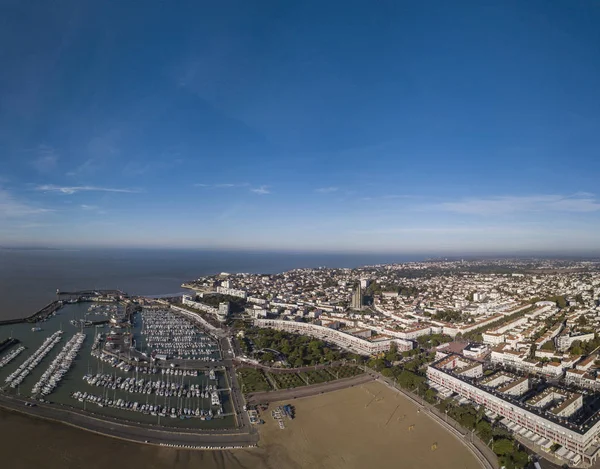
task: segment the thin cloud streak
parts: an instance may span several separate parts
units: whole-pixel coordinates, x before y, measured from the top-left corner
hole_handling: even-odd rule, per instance
[[[324,188],[319,188],[315,190],[315,192],[324,194],[329,193],[337,192],[340,189],[337,187],[322,187]]]
[[[247,183],[243,183],[239,184],[233,183],[224,183],[214,184],[198,183],[193,185],[195,186],[193,187],[212,188],[232,188],[247,187],[250,185]]]
[[[257,188],[250,189],[250,191],[257,194],[262,195],[270,194],[271,193],[268,189],[268,186],[264,186],[264,185]]]
[[[464,199],[454,202],[445,202],[426,206],[422,208],[472,215],[494,215],[521,212],[576,212],[580,213],[600,211],[600,203],[594,195],[586,193],[577,193],[569,196],[559,195],[506,196]]]
[[[465,226],[441,226],[437,227],[400,227],[378,228],[359,230],[351,230],[350,233],[360,235],[386,235],[409,234],[417,234],[422,235],[426,234],[439,235],[439,236],[453,234],[472,234],[476,233],[483,234],[499,234],[504,235],[508,234],[515,235],[531,234],[537,232],[532,228],[527,228],[499,226],[485,226],[481,227]]]
[[[35,207],[23,202],[17,200],[7,191],[3,189],[0,189],[0,219],[26,217],[26,216],[37,215],[52,212],[54,210],[36,207]]]
[[[100,192],[123,193],[138,193],[142,191],[135,189],[127,189],[113,188],[93,186],[66,186],[46,185],[36,186],[36,191],[51,192],[56,192],[68,195],[71,195],[80,192]]]
[[[389,194],[388,195],[376,196],[368,196],[362,197],[358,200],[368,201],[373,200],[382,200],[405,199],[417,199],[422,198],[422,196],[414,195]]]

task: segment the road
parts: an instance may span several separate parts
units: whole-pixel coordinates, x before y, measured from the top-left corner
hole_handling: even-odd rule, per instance
[[[369,374],[363,374],[358,376],[324,383],[283,390],[256,393],[248,394],[248,404],[264,404],[272,402],[312,396],[324,393],[343,389],[368,382],[375,380],[377,378]]]
[[[228,337],[223,337],[219,339],[219,345],[224,364],[225,373],[230,390],[230,395],[233,406],[233,410],[236,417],[236,422],[241,429],[244,430],[249,429],[249,431],[253,431],[254,429],[250,423],[247,412],[243,410],[245,405],[245,401],[241,392],[241,388],[238,382],[232,359],[233,355],[231,348],[231,344]]]
[[[145,425],[138,425],[123,423],[113,419],[100,418],[56,406],[39,403],[34,407],[26,407],[23,400],[10,396],[0,394],[0,406],[33,416],[65,423],[91,432],[135,442],[159,445],[185,445],[202,448],[213,447],[254,446],[258,441],[258,433],[246,431],[214,430],[210,433],[199,433],[190,429],[170,429],[155,428]]]

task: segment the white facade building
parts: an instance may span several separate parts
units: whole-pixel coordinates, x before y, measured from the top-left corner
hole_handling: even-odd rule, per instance
[[[561,335],[556,338],[556,345],[558,350],[563,351],[567,350],[575,341],[579,341],[584,342],[589,341],[594,339],[595,333],[586,333],[588,334],[570,335]]]
[[[247,292],[243,290],[225,287],[224,286],[220,286],[218,287],[217,288],[217,293],[224,295],[234,296],[235,297],[239,297],[245,299],[247,298]]]
[[[436,363],[428,367],[427,375],[430,382],[437,387],[441,386],[466,398],[505,418],[514,425],[527,430],[540,437],[539,444],[558,443],[581,458],[588,464],[593,464],[597,459],[600,452],[600,445],[598,441],[598,436],[600,432],[600,419],[593,419],[588,426],[578,426],[565,423],[559,418],[547,418],[526,408],[517,401],[507,400],[500,395],[481,388],[455,375],[450,371],[438,367]],[[580,404],[576,396],[574,402],[567,402],[567,413]]]
[[[225,322],[230,312],[230,306],[229,302],[223,302],[219,304],[219,308],[217,314],[218,321]]]
[[[399,351],[406,351],[411,350],[414,346],[413,342],[406,340],[384,336],[376,336],[368,339],[359,337],[327,327],[309,323],[270,319],[254,319],[254,325],[258,327],[267,327],[292,333],[302,334],[311,336],[321,340],[333,343],[349,351],[365,355],[369,355],[388,351],[393,343],[395,343]]]

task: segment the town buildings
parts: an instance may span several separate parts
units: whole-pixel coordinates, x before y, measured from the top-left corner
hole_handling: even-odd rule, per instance
[[[528,391],[530,386],[528,378],[501,374],[497,376],[482,378],[478,368],[483,364],[474,361],[470,369],[476,368],[477,372],[469,372],[469,366],[464,358],[452,355],[431,364],[427,371],[427,377],[433,387],[451,391],[500,417],[503,424],[532,442],[548,450],[557,443],[566,449],[566,459],[575,464],[582,462],[593,465],[600,453],[600,419],[597,414],[585,415],[583,408],[583,395],[551,386],[525,400],[519,398]]]

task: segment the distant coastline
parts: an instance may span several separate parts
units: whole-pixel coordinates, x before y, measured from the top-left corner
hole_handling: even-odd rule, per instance
[[[0,246],[0,250],[13,251],[64,251],[65,249],[53,247],[16,247],[4,246]]]

